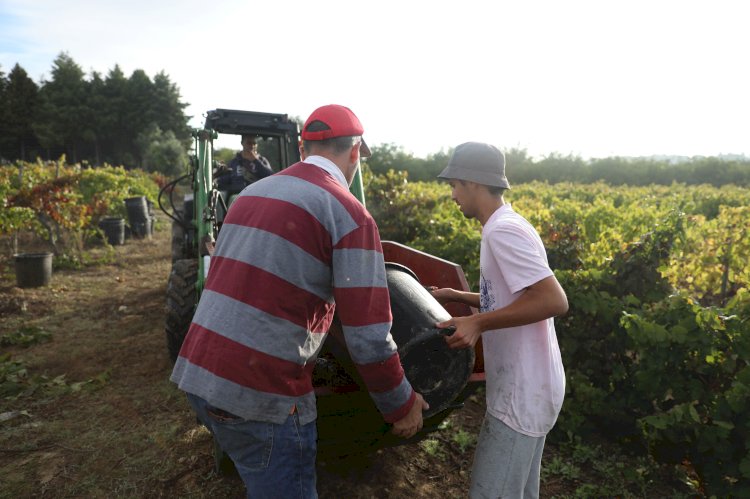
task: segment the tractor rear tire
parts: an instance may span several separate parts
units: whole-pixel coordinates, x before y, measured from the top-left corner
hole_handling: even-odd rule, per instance
[[[167,288],[167,303],[165,331],[169,355],[173,363],[176,361],[195,312],[197,301],[197,292],[196,288],[198,269],[198,259],[182,259],[174,261],[169,278]]]
[[[173,220],[172,223],[172,240],[171,244],[172,262],[174,262],[180,259],[184,259],[189,257],[185,248],[186,244],[186,232],[183,224]],[[181,220],[184,220],[183,210],[175,210],[174,216]]]

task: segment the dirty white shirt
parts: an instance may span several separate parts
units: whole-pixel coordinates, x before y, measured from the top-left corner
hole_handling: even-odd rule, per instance
[[[534,437],[545,436],[555,423],[563,402],[565,387],[565,376],[553,320],[551,318],[540,322],[523,326],[487,331],[482,334],[486,377],[487,409],[489,413],[520,433]],[[527,287],[552,275],[543,244],[535,228],[513,210],[510,204],[505,204],[494,213],[483,227],[480,258],[480,308],[482,312],[503,308],[517,299]]]

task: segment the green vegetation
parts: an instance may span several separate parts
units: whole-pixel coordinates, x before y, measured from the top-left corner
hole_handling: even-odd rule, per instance
[[[57,162],[18,163],[0,166],[0,202],[4,208],[0,212],[0,235],[12,235],[24,232],[33,232],[52,249],[57,257],[72,263],[85,261],[85,242],[100,233],[97,224],[104,217],[113,216],[126,218],[125,198],[145,195],[152,203],[156,200],[160,186],[167,181],[161,174],[150,174],[140,170],[126,170],[121,167],[106,166],[94,169],[85,169],[78,165],[66,165],[63,158]]]
[[[26,365],[24,361],[15,359],[9,354],[1,354],[0,359],[0,399],[11,400],[26,398],[34,396],[39,397],[55,397],[70,393],[75,393],[84,389],[93,390],[107,383],[109,379],[109,373],[105,371],[92,378],[82,381],[68,382],[65,373],[51,378],[46,375],[36,373]]]
[[[597,444],[586,445],[579,443],[569,443],[560,445],[555,455],[545,461],[541,473],[543,482],[554,478],[573,485],[574,493],[564,496],[577,498],[606,497],[637,498],[654,496],[654,491],[664,487],[663,479],[676,480],[695,488],[688,476],[676,469],[670,476],[665,477],[665,469],[646,456],[628,456],[619,453],[610,446],[605,448]],[[673,492],[669,495],[674,499],[681,497],[695,497],[695,494]]]
[[[95,71],[86,78],[80,66],[66,53],[61,53],[53,62],[50,79],[37,85],[17,63],[7,76],[0,70],[0,161],[18,160],[25,161],[39,157],[50,159],[65,155],[74,162],[101,165],[106,163],[140,168],[172,175],[179,173],[186,163],[191,137],[184,109],[187,105],[181,101],[178,87],[162,71],[150,79],[143,70],[137,69],[127,78],[117,64],[104,78]]]
[[[460,428],[452,437],[453,442],[457,444],[461,452],[465,452],[467,449],[476,445],[477,439],[477,435],[468,432]]]
[[[681,158],[675,162],[668,158],[629,158],[615,157],[587,160],[575,157],[552,154],[538,161],[528,158],[525,152],[515,150],[508,154],[509,176],[518,184],[537,180],[551,183],[568,182],[583,183],[604,182],[610,185],[647,186],[652,184],[669,185],[674,182],[692,185],[710,184],[716,187],[731,184],[742,186],[750,186],[750,158],[727,159],[712,157]]]
[[[672,465],[690,463],[703,490],[718,496],[750,495],[750,422],[746,416],[750,409],[750,277],[746,264],[750,256],[750,232],[748,228],[750,189],[736,186],[687,185],[615,187],[604,184],[533,183],[515,185],[505,198],[538,228],[548,250],[550,261],[569,298],[570,312],[556,321],[568,381],[565,405],[549,440],[587,445],[604,438],[626,451],[640,456],[645,448],[656,462]],[[379,225],[383,239],[391,239],[461,264],[472,286],[477,283],[480,227],[476,221],[466,221],[451,199],[447,184],[408,182],[406,172],[391,172],[382,176],[366,175],[368,207]],[[610,495],[603,489],[593,495]]]
[[[419,442],[419,446],[430,456],[437,457],[443,459],[445,456],[444,452],[441,447],[441,443],[438,439],[428,438]]]
[[[691,185],[709,184],[717,187],[730,184],[741,186],[750,186],[750,158],[738,157],[717,158],[713,157],[673,158],[632,158],[614,157],[585,160],[579,157],[551,154],[541,159],[531,158],[526,150],[512,148],[505,151],[508,173],[513,185],[519,185],[535,181],[553,183],[570,183],[587,184],[601,182],[614,186],[619,185],[637,186],[670,185],[674,182]],[[425,158],[415,157],[394,144],[372,146],[373,156],[366,161],[368,166],[375,175],[385,175],[391,170],[408,173],[409,181],[433,181],[446,165],[453,149],[429,155]]]
[[[42,342],[49,341],[52,334],[36,326],[25,326],[6,334],[0,336],[0,346],[9,346],[14,345],[27,347],[28,346]]]

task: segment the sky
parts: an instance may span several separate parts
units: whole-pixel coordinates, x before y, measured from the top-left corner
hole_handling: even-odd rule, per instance
[[[428,0],[274,1],[198,0],[0,0],[0,68],[6,75],[17,62],[37,83],[50,78],[53,60],[64,51],[88,74],[95,70],[105,76],[117,63],[127,76],[140,68],[152,78],[163,70],[178,87],[192,127],[202,127],[206,110],[223,108],[282,113],[304,120],[317,106],[333,103],[349,106],[361,120],[369,145],[393,144],[420,158],[472,140],[492,143],[502,149],[523,148],[536,158],[556,154],[586,157],[670,155],[690,156],[750,153],[750,43],[747,36],[750,2],[739,0],[591,0],[458,1]],[[240,149],[236,137],[220,138],[217,145]]]

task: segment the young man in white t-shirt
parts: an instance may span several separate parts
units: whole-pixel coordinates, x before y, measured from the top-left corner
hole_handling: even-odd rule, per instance
[[[478,219],[483,226],[480,254],[480,293],[474,293],[445,288],[431,290],[439,303],[462,302],[480,310],[479,314],[451,319],[436,325],[441,328],[455,326],[456,331],[446,339],[451,348],[472,348],[482,338],[486,379],[487,411],[479,437],[472,470],[470,498],[536,498],[539,494],[540,465],[546,435],[556,422],[564,398],[565,376],[553,321],[553,317],[566,313],[568,308],[566,295],[549,266],[544,246],[535,228],[503,200],[503,192],[511,187],[505,175],[505,158],[501,151],[489,144],[469,142],[458,146],[439,178],[448,180],[452,189],[452,197],[466,217]]]

